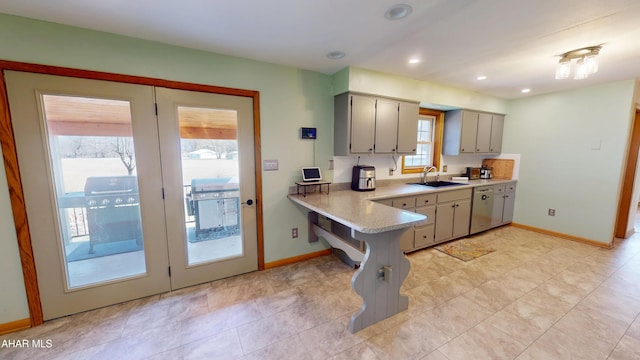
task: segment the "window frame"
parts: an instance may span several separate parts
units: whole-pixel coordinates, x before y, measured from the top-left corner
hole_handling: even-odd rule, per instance
[[[433,131],[434,131],[432,158],[433,166],[436,167],[437,171],[440,171],[441,158],[442,144],[443,130],[444,116],[445,112],[437,110],[424,108],[419,108],[419,115],[428,116],[433,116],[435,119]],[[402,174],[420,173],[423,171],[423,167],[405,167],[405,156],[402,156]]]

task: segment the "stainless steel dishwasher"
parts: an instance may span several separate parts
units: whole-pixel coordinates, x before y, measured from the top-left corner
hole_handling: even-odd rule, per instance
[[[481,186],[474,188],[473,192],[472,213],[471,217],[470,234],[474,234],[491,228],[492,215],[494,196],[494,186]]]

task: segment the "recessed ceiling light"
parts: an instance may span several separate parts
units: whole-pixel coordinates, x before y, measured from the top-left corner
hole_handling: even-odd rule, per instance
[[[525,88],[521,90],[521,93],[529,93],[531,90],[532,89],[526,88]]]
[[[411,64],[415,64],[420,63],[420,59],[416,58],[411,58],[408,62]]]
[[[342,51],[341,51],[335,50],[337,51],[332,51],[326,54],[327,58],[334,60],[336,60],[344,58],[347,55]]]
[[[384,13],[384,17],[389,20],[399,20],[404,18],[410,15],[412,11],[412,7],[408,5],[404,4],[397,4],[392,6]]]
[[[478,75],[477,80],[481,80],[479,81],[487,79],[487,77],[483,75],[480,76],[479,77]]]

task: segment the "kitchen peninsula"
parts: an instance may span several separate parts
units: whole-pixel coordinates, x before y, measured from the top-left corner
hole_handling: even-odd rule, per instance
[[[400,294],[400,288],[409,271],[410,265],[400,247],[401,236],[410,226],[426,219],[424,215],[401,210],[373,202],[367,199],[367,193],[344,190],[326,194],[318,193],[303,195],[288,195],[292,201],[314,212],[350,228],[351,237],[366,243],[366,251],[359,268],[352,278],[351,285],[354,291],[363,298],[363,304],[359,311],[351,317],[350,331],[354,333],[377,322],[408,309],[408,297]],[[321,228],[315,224],[310,223],[310,232],[329,235]]]
[[[360,267],[353,276],[351,283],[352,289],[363,298],[362,308],[351,318],[350,329],[352,333],[408,309],[408,298],[400,293],[400,288],[409,271],[410,265],[404,254],[401,244],[401,240],[405,234],[411,235],[413,226],[422,224],[429,219],[425,215],[385,204],[387,199],[405,199],[427,195],[445,196],[459,190],[491,185],[503,186],[506,180],[474,180],[449,187],[435,188],[418,185],[401,184],[384,186],[369,192],[359,192],[348,190],[333,191],[329,194],[321,193],[312,193],[305,196],[292,194],[288,196],[295,203],[309,210],[309,228],[310,240],[323,236],[334,248],[342,249],[351,259],[360,260]],[[366,243],[364,255],[349,242],[355,240]],[[322,217],[329,221],[329,227],[317,220]],[[349,231],[332,231],[336,225]]]

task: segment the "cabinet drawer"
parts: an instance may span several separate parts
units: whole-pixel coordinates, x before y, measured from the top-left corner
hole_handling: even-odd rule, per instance
[[[516,189],[516,183],[509,183],[507,184],[506,185],[506,191],[509,192],[514,192]]]
[[[435,217],[436,207],[437,206],[433,205],[432,206],[420,207],[416,208],[415,212],[427,216],[426,220],[416,224],[416,226],[429,225],[434,223],[435,221]]]
[[[402,209],[407,210],[411,210],[415,209],[416,199],[413,195],[409,197],[405,197],[393,199],[392,204],[393,207]]]
[[[420,207],[424,206],[433,205],[436,203],[437,195],[435,194],[428,194],[426,195],[421,195],[417,196],[416,201],[416,207]]]
[[[437,194],[437,202],[440,203],[454,201],[456,200],[469,199],[471,198],[472,188],[467,189],[448,191],[443,192]]]
[[[380,204],[388,206],[392,206],[393,202],[393,199],[382,199],[380,200],[376,200],[374,201]]]
[[[504,193],[505,191],[505,185],[503,184],[497,184],[499,185],[494,185],[494,187],[493,188],[495,193]]]
[[[428,246],[433,244],[435,240],[434,237],[434,225],[427,225],[429,226],[416,227],[414,233],[414,244],[415,248],[419,248]]]

